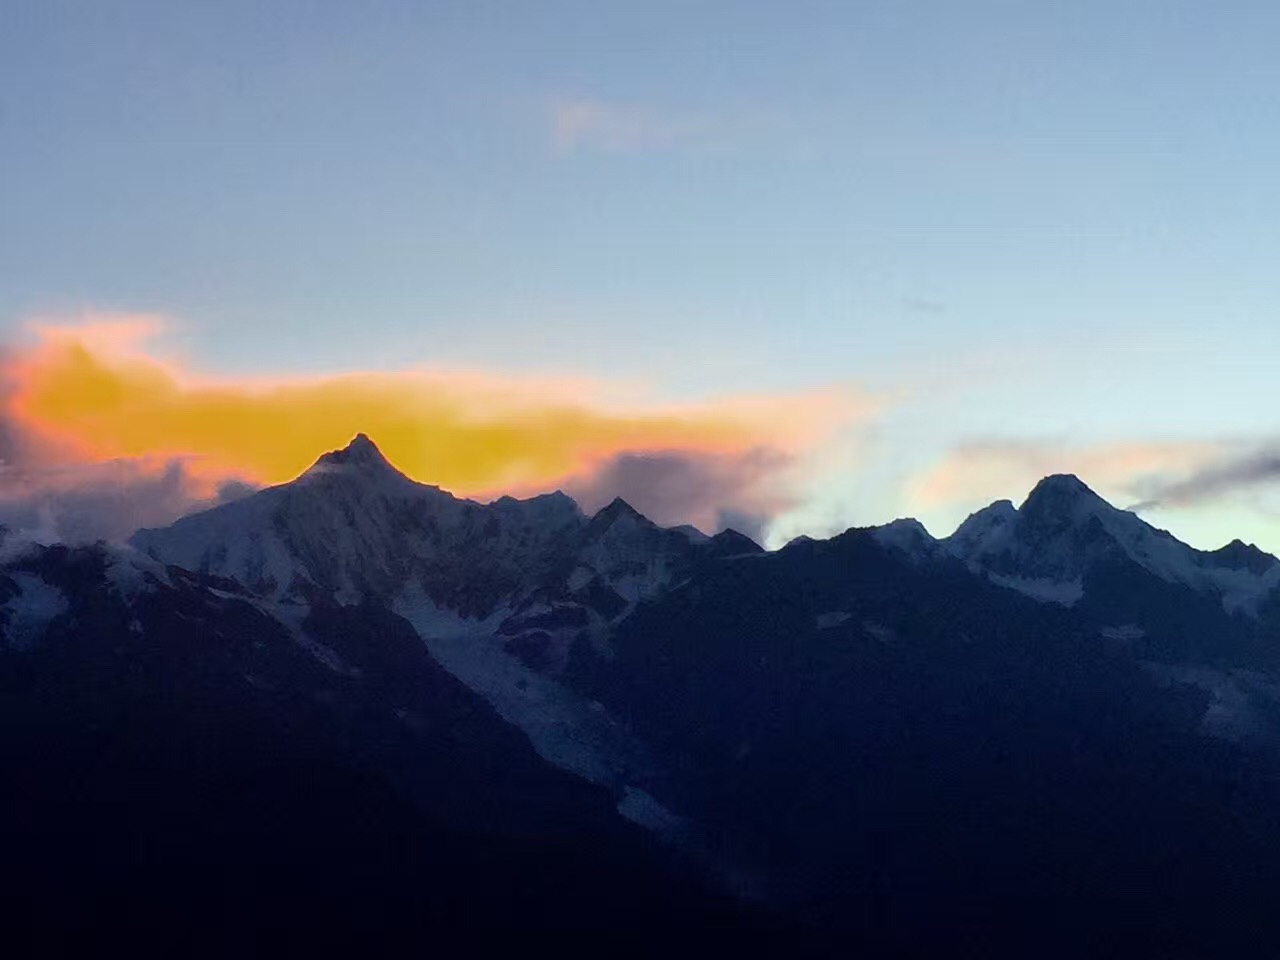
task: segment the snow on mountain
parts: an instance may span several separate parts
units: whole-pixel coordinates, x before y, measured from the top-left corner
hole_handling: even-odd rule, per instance
[[[620,498],[616,498],[592,518],[585,531],[583,547],[578,556],[580,567],[595,571],[608,586],[630,604],[650,595],[670,582],[676,564],[691,555],[694,545],[686,534],[662,528],[651,522]]]
[[[681,818],[664,807],[663,773],[618,717],[574,688],[568,668],[577,655],[611,663],[621,623],[711,565],[762,555],[759,545],[731,530],[709,537],[656,525],[618,498],[589,519],[561,492],[521,501],[507,496],[486,505],[457,498],[436,487],[414,482],[391,466],[367,437],[359,436],[346,448],[326,454],[296,480],[132,538],[137,554],[114,562],[110,575],[125,588],[165,575],[165,564],[235,581],[247,587],[259,609],[278,620],[304,649],[338,676],[349,670],[343,655],[306,634],[307,611],[373,598],[406,619],[436,661],[526,735],[540,756],[559,767],[615,791],[622,814],[669,831]],[[918,566],[959,561],[994,583],[1042,601],[1072,606],[1082,601],[1094,574],[1130,563],[1169,583],[1211,593],[1228,610],[1253,611],[1265,593],[1280,583],[1280,561],[1238,542],[1212,553],[1197,551],[1131,514],[1114,508],[1073,476],[1043,479],[1019,508],[1004,500],[975,513],[945,540],[935,540],[917,520],[898,520],[869,532],[880,546]],[[855,608],[834,604],[814,611],[814,626],[825,633],[847,630]],[[1139,614],[1117,610],[1107,623],[1126,624],[1126,638],[1148,626]],[[896,642],[893,630],[867,619],[865,635],[885,643]]]
[[[367,437],[360,435],[346,448],[326,454],[296,480],[183,519],[164,529],[138,531],[130,543],[147,557],[205,574],[234,578],[262,597],[303,599],[316,590],[350,603],[364,596],[395,597],[416,584],[437,608],[465,617],[485,617],[504,604],[525,613],[534,605],[565,601],[582,604],[589,594],[597,606],[615,607],[606,620],[663,587],[696,556],[724,543],[656,526],[619,498],[588,520],[570,498],[559,492],[523,500],[503,497],[489,504],[460,499],[438,488],[413,481],[394,468]]]
[[[395,600],[393,609],[411,623],[435,659],[458,679],[485,698],[505,720],[524,731],[539,754],[548,761],[594,783],[621,788],[629,779],[650,774],[643,752],[603,710],[597,709],[552,677],[530,667],[508,649],[501,636],[495,634],[496,617],[469,621],[443,614],[418,591],[410,591]]]
[[[1196,550],[1163,530],[1152,527],[1134,513],[1113,507],[1073,475],[1054,475],[1040,481],[1019,509],[1001,500],[971,515],[944,543],[947,551],[999,583],[1039,599],[1071,605],[1083,595],[1085,574],[1102,562],[1128,560],[1166,581],[1220,594],[1225,609],[1253,612],[1259,599],[1280,583],[1280,560],[1237,543],[1212,553]]]
[[[37,643],[52,620],[68,610],[67,598],[61,589],[32,573],[15,571],[2,578],[8,583],[0,582],[0,624],[3,628],[10,648],[20,650],[28,649]]]
[[[683,534],[693,543],[703,543],[711,538],[695,526],[690,524],[684,524],[670,528],[675,532]]]
[[[1200,721],[1199,729],[1206,736],[1236,742],[1265,742],[1274,740],[1280,732],[1277,709],[1280,704],[1280,685],[1273,676],[1251,670],[1218,668],[1199,665],[1144,663],[1144,669],[1159,680],[1171,686],[1182,684],[1200,688],[1210,696],[1208,706]]]
[[[873,538],[884,547],[900,552],[908,559],[918,561],[932,558],[938,552],[938,542],[919,521],[912,518],[903,518],[875,528],[871,531]]]
[[[526,500],[504,497],[487,505],[457,498],[437,487],[416,483],[394,468],[367,437],[359,435],[344,449],[325,454],[297,480],[181,520],[165,529],[138,531],[131,543],[148,558],[199,572],[236,579],[261,597],[304,599],[315,590],[349,603],[365,596],[395,597],[416,585],[437,609],[465,618],[486,617],[502,606],[510,611],[502,629],[516,645],[535,645],[535,656],[562,664],[572,636],[584,629],[598,631],[681,578],[700,557],[736,556],[760,551],[749,539],[728,530],[708,539],[692,529],[659,527],[618,498],[588,520],[571,499],[559,492]],[[915,520],[903,519],[872,530],[876,542],[916,563],[952,556],[1001,585],[1044,601],[1072,605],[1082,597],[1089,572],[1109,563],[1130,562],[1168,582],[1219,595],[1226,610],[1254,614],[1260,600],[1280,584],[1280,561],[1239,541],[1213,552],[1197,551],[1134,514],[1113,507],[1073,475],[1055,475],[1040,481],[1019,508],[1003,499],[971,515],[948,539],[936,540]]]
[[[599,704],[592,704],[557,680],[578,641],[606,647],[609,626],[683,575],[700,559],[761,550],[746,537],[729,531],[710,538],[690,529],[662,529],[618,498],[588,520],[570,498],[558,492],[522,501],[508,496],[483,505],[416,482],[394,468],[367,437],[359,435],[344,449],[322,455],[300,478],[182,520],[164,529],[139,531],[131,540],[140,564],[167,565],[238,581],[252,592],[255,606],[283,623],[306,650],[337,674],[347,669],[336,653],[308,638],[303,623],[316,602],[350,604],[371,597],[387,603],[412,626],[434,658],[522,732],[546,760],[585,779],[617,789],[625,816],[670,826],[680,820],[644,790],[652,777],[643,751]],[[120,569],[138,573],[138,563]]]
[[[511,614],[499,627],[509,646],[527,662],[554,673],[566,666],[573,643],[583,639],[599,650],[607,649],[609,627],[633,612],[639,603],[655,597],[684,576],[700,558],[722,557],[724,549],[740,546],[736,540],[729,544],[724,533],[697,542],[684,531],[659,527],[618,497],[583,525],[574,537],[566,560],[532,590],[513,600]],[[740,540],[759,550],[744,537]]]
[[[950,552],[963,557],[987,555],[998,552],[1004,547],[1011,536],[1018,517],[1018,510],[1010,500],[999,500],[969,516],[945,542]]]
[[[298,479],[182,520],[164,529],[139,531],[130,542],[143,559],[240,582],[262,602],[307,603],[319,595],[350,604],[370,596],[408,605],[420,625],[425,620],[451,635],[480,623],[523,663],[554,673],[566,666],[572,644],[583,638],[600,647],[609,626],[680,578],[701,560],[761,552],[750,539],[728,530],[709,538],[687,529],[662,529],[618,498],[589,519],[560,491],[526,500],[503,497],[487,505],[460,499],[436,487],[416,483],[394,468],[367,437],[359,435],[345,448],[323,455]]]
[[[1246,544],[1238,538],[1223,547],[1208,553],[1217,568],[1235,570],[1245,570],[1258,575],[1265,575],[1278,562],[1276,558],[1252,544]]]
[[[1084,592],[1083,580],[1079,578],[1069,580],[1055,579],[1051,577],[1022,577],[988,572],[987,577],[992,583],[1016,591],[1041,602],[1059,604],[1066,607],[1072,606],[1082,599]]]
[[[489,505],[458,499],[436,487],[416,483],[395,469],[363,434],[344,449],[324,455],[297,480],[181,520],[164,529],[139,531],[130,541],[138,550],[159,560],[202,573],[235,578],[260,595],[279,597],[319,590],[350,602],[366,595],[393,596],[411,582],[419,582],[437,603],[468,615],[486,614],[506,597],[546,570],[584,520],[573,501],[559,492],[523,501],[505,497]]]
[[[768,552],[750,537],[731,528],[726,528],[708,540],[708,550],[711,555],[723,558],[759,556]]]

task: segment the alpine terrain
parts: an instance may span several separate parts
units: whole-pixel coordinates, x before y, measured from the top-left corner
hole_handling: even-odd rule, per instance
[[[564,493],[478,504],[408,479],[363,434],[292,481],[134,536],[127,545],[61,546],[0,539],[0,742],[10,781],[0,805],[13,932],[58,953],[141,932],[181,953],[277,942],[281,949],[474,949],[493,944],[563,950],[901,956],[1248,956],[1274,952],[1280,844],[1280,560],[1242,542],[1204,553],[1110,505],[1074,476],[1046,477],[1021,504],[993,503],[941,540],[910,519],[766,551],[741,533],[658,527],[620,499],[589,517]]]

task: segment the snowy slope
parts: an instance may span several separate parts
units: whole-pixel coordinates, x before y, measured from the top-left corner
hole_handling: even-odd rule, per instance
[[[184,519],[165,529],[139,531],[131,541],[142,559],[238,581],[264,601],[308,604],[319,596],[347,605],[368,597],[405,604],[452,631],[458,624],[480,622],[523,664],[553,674],[564,670],[575,642],[586,641],[603,650],[610,626],[681,578],[699,562],[760,550],[747,538],[727,530],[711,538],[657,526],[619,498],[588,519],[571,499],[558,492],[522,501],[506,496],[488,504],[459,499],[436,487],[415,483],[388,463],[371,440],[361,434],[344,449],[325,454],[297,480]]]
[[[920,561],[934,558],[939,552],[939,543],[918,520],[911,518],[902,518],[872,529],[872,537],[882,546],[900,553],[909,560]]]
[[[165,529],[139,531],[130,541],[138,551],[156,560],[202,573],[236,579],[263,597],[305,599],[317,591],[349,603],[366,596],[395,597],[416,586],[439,608],[467,617],[482,617],[505,605],[516,611],[535,603],[582,602],[588,592],[598,604],[628,608],[667,584],[699,554],[723,546],[723,540],[691,537],[688,532],[660,528],[618,499],[588,520],[570,498],[558,492],[525,500],[503,497],[489,504],[460,499],[436,487],[416,483],[395,469],[363,434],[344,449],[324,455],[297,480],[181,520]]]
[[[279,597],[319,590],[350,602],[367,595],[394,595],[415,581],[438,603],[468,614],[483,614],[548,570],[584,521],[574,502],[559,492],[525,501],[504,498],[488,506],[456,498],[438,488],[413,482],[389,464],[370,440],[361,435],[343,450],[324,455],[297,480],[184,519],[165,529],[139,531],[130,542],[139,550],[162,561],[199,572],[234,578],[261,595]]]
[[[1141,520],[1136,514],[1113,507],[1073,475],[1055,475],[1040,481],[1019,509],[1008,501],[999,501],[970,516],[944,544],[948,552],[997,582],[1037,598],[1070,605],[1082,595],[1084,577],[1102,562],[1127,560],[1165,581],[1220,595],[1225,609],[1253,612],[1259,600],[1280,584],[1280,560],[1238,542],[1215,552],[1199,551]]]

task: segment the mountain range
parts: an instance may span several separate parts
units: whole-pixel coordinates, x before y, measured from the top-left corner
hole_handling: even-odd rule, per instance
[[[18,775],[0,810],[22,924],[68,944],[159,926],[214,947],[274,933],[289,945],[438,946],[454,938],[606,948],[701,947],[832,955],[1259,956],[1276,928],[1272,897],[1280,872],[1280,560],[1240,541],[1201,552],[1105,501],[1072,475],[1044,478],[1019,507],[1000,500],[940,540],[910,519],[766,551],[740,533],[658,527],[620,499],[589,517],[564,493],[478,504],[407,478],[363,434],[292,481],[134,536],[128,544],[73,547],[0,540],[0,758]]]

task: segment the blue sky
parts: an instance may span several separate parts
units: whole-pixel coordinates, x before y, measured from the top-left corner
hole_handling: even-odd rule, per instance
[[[174,317],[173,346],[227,376],[317,373],[421,364],[642,380],[671,401],[848,384],[886,396],[884,413],[845,435],[839,468],[825,470],[786,529],[871,522],[915,512],[938,533],[989,498],[1023,496],[1037,468],[1072,469],[1119,501],[1142,484],[1119,450],[1160,447],[1138,473],[1182,474],[1270,445],[1277,437],[1272,370],[1280,353],[1280,177],[1280,7],[1265,3],[725,3],[67,3],[6,3],[0,40],[0,324],[14,331],[29,317],[101,310]],[[1280,498],[1263,482],[1151,514],[1151,518],[1205,547],[1239,534],[1280,550]],[[919,492],[940,469],[963,475],[946,498]]]

